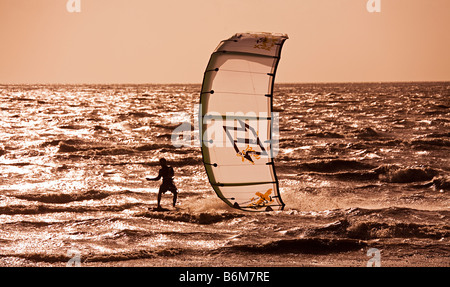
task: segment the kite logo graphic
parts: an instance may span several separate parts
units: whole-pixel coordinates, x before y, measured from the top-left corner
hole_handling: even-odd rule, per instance
[[[233,145],[237,156],[241,157],[243,162],[246,160],[252,164],[255,164],[255,160],[259,160],[261,155],[268,155],[260,139],[259,138],[257,133],[254,128],[249,125],[238,119],[237,121],[241,127],[232,126],[232,127],[224,125],[223,128],[228,138]],[[235,133],[231,131],[236,131],[251,135],[255,139],[237,137],[235,140],[232,134]],[[241,151],[237,144],[245,144],[247,145],[245,149]],[[260,146],[259,147],[261,151],[255,151],[250,145]]]
[[[251,202],[248,207],[257,208],[265,207],[266,206],[273,202],[273,200],[271,196],[269,195],[272,193],[272,189],[269,189],[265,192],[267,193],[262,194],[261,192],[257,192],[255,193],[256,197],[251,198]]]
[[[248,160],[253,164],[255,164],[253,160],[252,161],[252,157],[253,155],[254,159],[259,160],[260,158],[260,157],[253,148],[248,145],[247,145],[246,149],[241,151],[237,153],[237,156],[239,156],[242,158],[242,162],[246,161],[244,160]]]
[[[278,40],[269,36],[265,36],[267,37],[258,37],[255,44],[254,48],[268,50],[266,51],[270,51],[274,45],[275,45]]]

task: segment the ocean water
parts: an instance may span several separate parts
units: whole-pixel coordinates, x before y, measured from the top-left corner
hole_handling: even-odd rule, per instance
[[[186,120],[179,113],[193,115],[187,119],[194,123],[194,105],[198,103],[200,85],[0,85],[0,266],[63,266],[75,258],[82,264],[115,264],[132,260],[156,259],[170,259],[174,265],[190,266],[189,255],[208,258],[212,255],[241,256],[236,265],[272,265],[268,262],[258,263],[241,261],[246,255],[263,254],[282,254],[286,259],[285,266],[299,254],[341,254],[370,247],[385,249],[401,246],[411,252],[438,252],[442,259],[440,265],[449,266],[450,244],[450,82],[431,83],[276,84],[274,94],[274,110],[280,114],[280,150],[274,161],[286,210],[266,213],[249,213],[230,208],[216,197],[208,182],[202,163],[200,148],[196,146],[175,148],[171,141],[172,131]],[[144,177],[157,175],[159,157],[165,157],[175,170],[175,183],[180,191],[178,210],[170,212],[151,212],[147,208],[155,206],[159,182],[147,182]],[[163,207],[171,204],[171,193],[162,198]]]

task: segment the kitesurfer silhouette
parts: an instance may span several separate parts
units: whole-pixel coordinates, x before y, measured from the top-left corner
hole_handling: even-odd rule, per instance
[[[171,191],[173,195],[173,207],[175,207],[177,199],[178,191],[173,181],[174,172],[173,168],[167,165],[167,161],[163,158],[161,158],[159,162],[160,162],[161,168],[157,177],[153,178],[146,178],[147,180],[152,181],[157,181],[163,177],[163,181],[160,187],[157,200],[157,209],[161,209],[160,200],[161,202],[161,195],[167,192],[167,191]]]

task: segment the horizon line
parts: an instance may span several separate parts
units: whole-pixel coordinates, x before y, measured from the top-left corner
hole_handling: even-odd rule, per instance
[[[298,84],[371,84],[394,83],[441,83],[450,82],[450,80],[425,80],[399,81],[393,80],[395,81],[320,81],[312,82],[308,81],[304,82],[275,82],[275,85]],[[125,83],[0,83],[0,86],[8,86],[27,85],[31,86],[36,85],[48,86],[53,85],[65,85],[69,86],[92,85],[202,85],[202,83],[185,83],[181,82],[163,83],[129,83],[123,82]]]

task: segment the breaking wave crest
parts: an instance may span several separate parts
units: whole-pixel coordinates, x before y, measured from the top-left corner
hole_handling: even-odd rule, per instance
[[[333,177],[342,180],[378,180],[391,183],[410,183],[424,181],[430,181],[437,177],[441,179],[440,181],[435,181],[442,186],[447,186],[447,180],[443,180],[439,170],[424,166],[417,166],[403,167],[399,165],[391,164],[387,164],[376,167],[376,166],[356,160],[349,160],[335,159],[333,160],[322,160],[311,162],[303,163],[298,166],[299,171],[303,172],[316,173],[320,175]]]
[[[432,180],[436,176],[440,173],[435,169],[427,167],[403,167],[396,165],[382,165],[374,171],[379,174],[381,180],[384,181],[394,183],[407,183]]]
[[[384,238],[421,238],[438,239],[450,237],[450,225],[446,224],[435,224],[440,219],[450,217],[450,211],[432,211],[398,207],[389,207],[391,208],[373,209],[354,208],[346,210],[339,210],[338,213],[341,213],[340,219],[329,224],[304,231],[310,236],[319,236],[329,235],[347,238],[366,240]],[[381,222],[380,218],[384,218]]]

